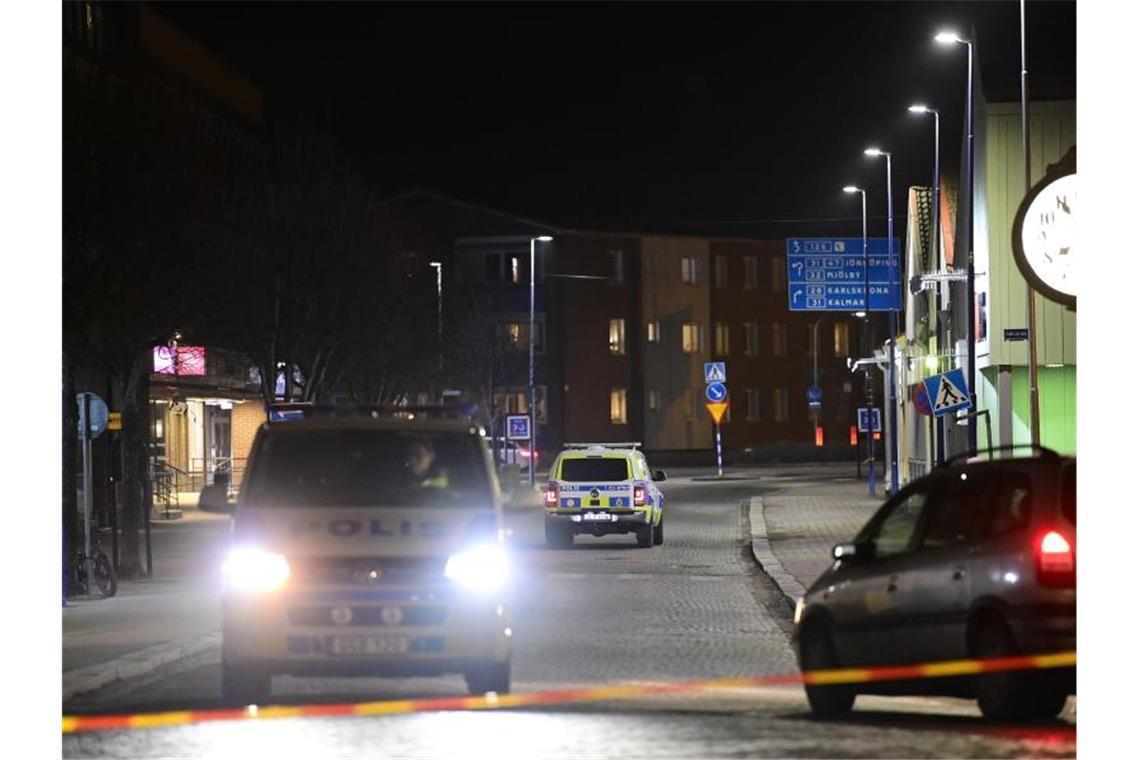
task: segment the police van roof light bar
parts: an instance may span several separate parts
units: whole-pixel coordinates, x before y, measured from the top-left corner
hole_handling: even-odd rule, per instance
[[[596,448],[600,447],[605,448],[623,448],[636,449],[644,445],[640,442],[589,442],[585,443],[563,443],[563,449],[581,449]]]

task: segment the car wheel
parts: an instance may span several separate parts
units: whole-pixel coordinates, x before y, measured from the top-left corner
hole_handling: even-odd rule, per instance
[[[830,635],[824,624],[816,623],[805,630],[800,645],[800,655],[801,671],[823,670],[838,668],[839,664]],[[814,715],[824,718],[840,716],[851,711],[856,694],[852,686],[846,685],[817,685],[805,684],[805,692],[811,709]]]
[[[493,663],[465,673],[465,680],[470,694],[474,696],[481,696],[487,692],[495,692],[499,694],[506,694],[510,692],[510,660],[502,663]]]
[[[565,549],[573,547],[573,534],[569,527],[547,520],[545,523],[545,540],[548,547],[553,548]]]
[[[636,527],[637,546],[641,548],[651,548],[654,543],[654,526],[650,523]]]
[[[662,545],[664,540],[664,518],[663,513],[658,523],[653,530],[653,545]]]
[[[264,703],[268,699],[271,688],[271,674],[257,669],[227,665],[223,660],[221,675],[223,700],[227,703],[239,705],[258,704]]]

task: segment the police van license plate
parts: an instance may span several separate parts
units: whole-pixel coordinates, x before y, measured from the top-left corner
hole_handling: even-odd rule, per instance
[[[583,519],[589,521],[612,521],[612,515],[605,512],[587,512],[583,515]]]
[[[369,655],[402,654],[406,653],[408,649],[408,642],[405,636],[337,636],[331,637],[329,650],[332,655]]]

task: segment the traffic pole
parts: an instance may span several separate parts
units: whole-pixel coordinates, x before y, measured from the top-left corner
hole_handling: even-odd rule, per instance
[[[721,437],[720,424],[719,422],[715,424],[716,432],[716,443],[717,461],[718,477],[723,477],[723,467],[722,452]]]

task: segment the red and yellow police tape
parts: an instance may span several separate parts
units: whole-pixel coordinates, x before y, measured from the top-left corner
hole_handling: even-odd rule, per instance
[[[705,690],[762,686],[827,685],[970,675],[1005,671],[1069,667],[1076,666],[1076,651],[1038,655],[1029,655],[987,659],[954,660],[903,666],[819,670],[800,673],[707,679],[658,683],[619,684],[554,690],[525,694],[489,694],[477,697],[452,697],[303,706],[252,706],[236,709],[167,712],[150,714],[62,716],[63,733],[186,725],[204,722],[357,715],[387,715],[434,711],[474,710],[634,699],[647,696],[700,692]]]

